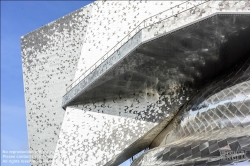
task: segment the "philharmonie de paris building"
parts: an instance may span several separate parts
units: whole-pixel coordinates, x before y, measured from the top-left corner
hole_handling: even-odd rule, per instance
[[[32,157],[31,166],[117,166],[129,160],[132,166],[185,166],[250,165],[250,0],[219,0],[159,1],[147,0],[119,1],[97,0],[52,22],[21,37],[23,76],[29,144],[29,151],[39,152],[40,156]]]

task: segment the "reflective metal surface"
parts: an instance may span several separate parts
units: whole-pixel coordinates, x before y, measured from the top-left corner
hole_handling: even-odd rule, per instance
[[[153,142],[152,146],[157,146],[144,154],[131,165],[218,165],[241,164],[250,165],[248,162],[250,158],[250,58],[243,63],[238,65],[230,72],[222,77],[219,77],[214,81],[200,90],[200,92],[181,108],[178,114],[172,121]]]

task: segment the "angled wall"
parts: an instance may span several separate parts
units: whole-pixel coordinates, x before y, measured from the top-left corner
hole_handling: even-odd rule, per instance
[[[86,32],[88,21],[91,14],[92,5],[88,5],[40,28],[28,34],[21,37],[22,53],[23,76],[24,80],[25,99],[29,144],[30,150],[40,155],[31,155],[38,158],[32,158],[31,165],[51,165],[52,160],[65,112],[61,107],[62,97],[66,91],[66,87],[73,81],[76,68],[81,52],[81,48]]]

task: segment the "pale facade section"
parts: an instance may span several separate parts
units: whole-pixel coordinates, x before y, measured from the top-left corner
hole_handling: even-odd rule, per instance
[[[81,48],[86,31],[89,17],[92,9],[92,5],[88,5],[40,28],[22,37],[21,36],[22,54],[23,75],[24,83],[25,101],[29,143],[30,150],[38,154],[42,155],[37,158],[33,158],[31,161],[31,165],[51,165],[52,160],[65,112],[61,106],[62,100],[62,96],[66,93],[66,89],[73,80],[78,60],[80,56]]]

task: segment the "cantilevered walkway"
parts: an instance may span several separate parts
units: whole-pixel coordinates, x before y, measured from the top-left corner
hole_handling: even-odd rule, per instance
[[[224,6],[218,8],[213,6],[220,6],[217,1],[186,1],[179,5],[151,17],[144,20],[132,31],[118,43],[107,53],[68,87],[65,95],[63,96],[62,107],[65,108],[70,105],[86,102],[92,99],[107,98],[115,94],[125,94],[140,90],[146,82],[150,84],[151,80],[158,79],[160,84],[165,84],[172,80],[180,82],[202,84],[208,79],[213,77],[220,70],[222,70],[241,57],[240,52],[238,57],[233,56],[230,58],[221,56],[221,46],[230,41],[230,36],[224,35],[232,31],[243,31],[246,23],[244,16],[248,13],[243,10],[231,8]],[[237,18],[240,22],[235,25],[227,25],[226,16],[228,20]],[[222,63],[223,59],[229,60],[226,66]],[[234,14],[242,14],[242,17],[238,17]]]

